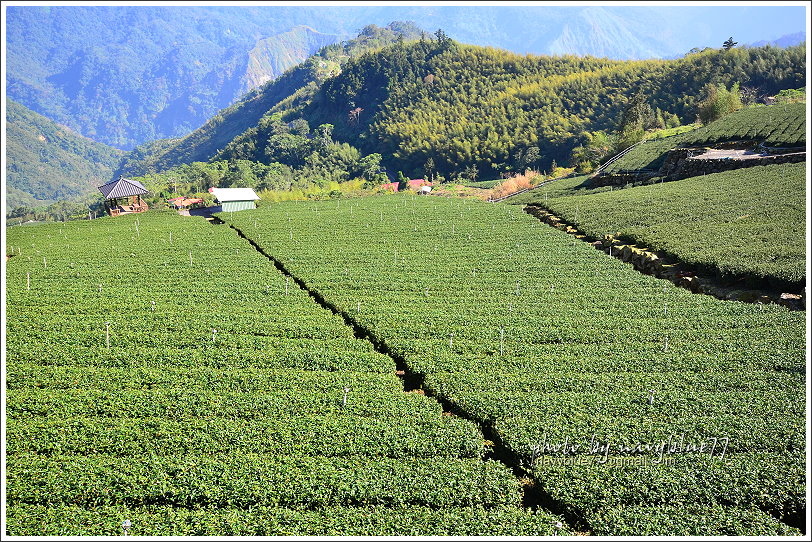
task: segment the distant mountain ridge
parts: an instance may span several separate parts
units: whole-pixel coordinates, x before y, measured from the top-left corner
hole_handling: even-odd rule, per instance
[[[323,47],[340,41],[340,36],[333,34],[323,34],[307,26],[301,25],[295,27],[289,31],[257,41],[253,49],[248,52],[248,59],[243,82],[242,93],[247,92],[277,78],[289,68],[298,64]]]
[[[765,40],[758,41],[745,45],[749,47],[758,47],[768,45],[784,48],[798,45],[806,41],[806,32],[804,31],[784,35],[776,39],[767,41]]]
[[[10,6],[7,12],[7,93],[12,99],[97,141],[124,149],[155,139],[181,136],[196,128],[221,109],[232,103],[246,92],[301,62],[324,45],[338,41],[346,35],[321,33],[279,13],[275,19],[251,8],[235,9],[184,7],[70,7]]]
[[[573,54],[612,58],[619,59],[660,58],[667,55],[668,47],[666,43],[652,39],[648,34],[648,22],[644,20],[631,20],[625,19],[610,11],[599,7],[589,7],[582,10],[575,16],[563,23],[557,37],[546,46],[550,54],[559,55]]]
[[[383,26],[394,20],[411,21],[431,33],[441,27],[451,38],[465,43],[502,48],[522,54],[576,54],[620,59],[667,58],[681,55],[696,47],[718,47],[731,33],[741,43],[754,42],[765,35],[782,35],[803,24],[803,8],[731,7],[579,5],[565,6],[410,6],[406,5],[316,6],[7,6],[7,91],[10,98],[95,140],[124,149],[157,139],[182,137],[202,125],[216,112],[234,103],[247,91],[273,79],[332,40],[348,39],[370,23]]]

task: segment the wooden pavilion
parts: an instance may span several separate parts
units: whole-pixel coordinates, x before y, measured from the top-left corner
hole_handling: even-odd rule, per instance
[[[117,216],[128,213],[139,213],[148,210],[148,206],[141,198],[141,196],[150,192],[138,181],[127,179],[121,176],[117,180],[110,182],[98,187],[105,199],[105,209],[110,216]]]

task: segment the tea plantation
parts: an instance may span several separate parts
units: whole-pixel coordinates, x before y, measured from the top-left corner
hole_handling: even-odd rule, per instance
[[[550,512],[522,509],[520,482],[504,464],[486,458],[487,445],[476,424],[443,414],[439,403],[418,393],[406,393],[391,358],[376,352],[368,341],[357,338],[341,318],[322,308],[229,228],[211,226],[202,219],[152,212],[143,215],[9,229],[6,292],[7,533],[11,535],[244,535],[567,534],[571,529]]]
[[[6,298],[7,533],[13,535],[557,535],[578,534],[799,535],[805,512],[805,316],[776,305],[748,305],[700,296],[643,274],[509,205],[399,194],[361,199],[276,204],[222,216],[224,225],[165,212],[7,229]]]
[[[793,103],[770,106],[760,106],[748,107],[725,116],[699,129],[668,137],[642,142],[617,160],[606,167],[603,173],[608,174],[641,171],[656,171],[661,167],[669,150],[679,147],[702,145],[711,145],[731,141],[743,141],[763,143],[766,147],[803,147],[806,142],[806,103]]]
[[[652,249],[664,251],[687,263],[724,276],[751,276],[800,291],[805,282],[806,247],[805,234],[806,163],[758,166],[663,183],[620,189],[590,189],[582,186],[586,178],[567,179],[512,198],[508,202],[518,204],[531,203],[543,206],[592,237],[601,238],[607,234],[618,235],[623,239]]]
[[[637,273],[621,262],[527,215],[519,207],[438,198],[399,195],[358,200],[283,204],[222,217],[329,304],[370,335],[422,382],[425,391],[448,404],[456,415],[475,421],[528,472],[538,497],[565,515],[571,524],[595,534],[797,534],[805,513],[805,358],[804,315],[775,305],[750,305],[694,295],[667,282]]]

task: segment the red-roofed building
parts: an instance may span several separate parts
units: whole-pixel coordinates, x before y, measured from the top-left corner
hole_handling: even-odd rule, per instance
[[[427,181],[424,179],[414,179],[407,181],[407,187],[412,190],[417,190],[423,186],[432,186],[432,183]]]
[[[391,182],[389,183],[385,183],[380,185],[381,189],[386,190],[390,190],[394,192],[398,192],[398,188],[399,184],[398,182]]]
[[[180,209],[204,203],[204,200],[200,198],[189,198],[181,196],[179,197],[173,198],[166,200],[174,207]]]

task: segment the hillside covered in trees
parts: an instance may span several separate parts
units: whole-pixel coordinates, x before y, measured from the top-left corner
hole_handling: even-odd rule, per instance
[[[166,148],[142,148],[133,153],[121,171],[129,174],[157,171],[196,160],[245,160],[268,163],[275,155],[267,150],[274,131],[273,114],[288,123],[302,118],[312,127],[331,124],[334,138],[358,148],[363,154],[380,153],[391,177],[399,170],[410,176],[485,178],[529,167],[546,170],[569,161],[574,148],[583,144],[592,132],[617,130],[635,99],[650,109],[654,125],[663,127],[693,122],[706,85],[731,87],[737,83],[751,101],[805,84],[804,46],[782,49],[771,47],[702,51],[674,60],[618,61],[589,57],[561,56],[523,56],[495,49],[459,44],[441,32],[413,41],[398,40],[387,47],[347,59],[338,74],[321,78],[313,75],[326,65],[318,55],[216,116],[208,125]]]
[[[74,200],[95,191],[96,186],[108,182],[124,152],[83,137],[64,126],[58,124],[7,98],[6,149],[6,178],[7,190],[6,211],[21,206],[31,207],[49,204],[59,200]]]
[[[120,174],[139,175],[162,171],[183,164],[211,159],[236,137],[263,123],[262,118],[269,118],[273,113],[288,112],[299,109],[311,101],[323,82],[339,73],[342,66],[350,59],[366,52],[380,50],[400,39],[405,41],[415,40],[425,32],[408,22],[393,22],[385,27],[370,25],[362,29],[356,38],[324,47],[305,61],[288,70],[278,78],[248,93],[237,103],[219,112],[198,129],[181,138],[152,141],[136,148],[126,156],[119,169]]]
[[[8,8],[8,94],[12,99],[94,140],[126,150],[151,139],[180,136],[195,128],[248,91],[297,64],[326,44],[337,42],[348,34],[331,32],[314,17],[291,10],[271,10],[206,6],[62,6],[13,6]]]

